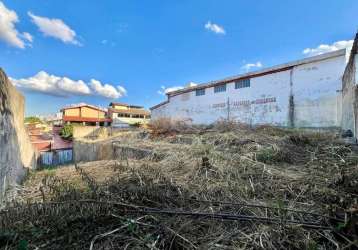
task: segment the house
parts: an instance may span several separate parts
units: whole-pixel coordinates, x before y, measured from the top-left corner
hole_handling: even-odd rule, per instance
[[[57,112],[57,113],[46,116],[44,120],[49,124],[52,125],[58,126],[62,125],[62,117],[63,113],[61,112]]]
[[[106,126],[110,125],[111,121],[111,119],[107,117],[107,111],[104,109],[92,105],[81,103],[83,104],[74,105],[66,107],[62,109],[61,108],[63,124],[79,124],[91,126]]]
[[[164,117],[183,120],[190,120],[194,124],[209,124],[221,119],[233,119],[245,123],[254,125],[261,124],[269,124],[277,126],[314,128],[336,128],[341,126],[342,118],[342,78],[347,62],[349,52],[344,49],[324,54],[290,62],[264,69],[198,85],[167,93],[167,100],[151,108],[152,120]]]
[[[72,141],[68,141],[61,138],[60,133],[61,127],[53,126],[50,131],[46,131],[44,127],[37,126],[37,124],[27,124],[26,128],[29,135],[30,141],[35,149],[37,161],[39,165],[59,165],[68,163],[72,161],[73,153],[73,146]]]
[[[143,107],[121,103],[117,103],[111,102],[108,111],[108,116],[112,121],[112,127],[128,127],[129,125],[138,124],[145,124],[149,121],[150,117],[150,112],[144,109]]]
[[[52,137],[48,131],[43,126],[39,126],[39,124],[26,124],[27,131],[30,139],[30,141],[37,153],[51,150],[52,141]]]

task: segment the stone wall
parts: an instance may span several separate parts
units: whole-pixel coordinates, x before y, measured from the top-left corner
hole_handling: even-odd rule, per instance
[[[24,126],[24,98],[15,88],[10,82],[3,70],[0,67],[0,202],[4,201],[9,193],[13,186],[20,182],[26,174],[28,168],[36,168],[36,156]]]

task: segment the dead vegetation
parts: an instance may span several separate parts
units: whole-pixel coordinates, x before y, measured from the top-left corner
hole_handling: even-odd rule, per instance
[[[211,127],[193,128],[187,124],[182,134],[180,126],[162,128],[152,126],[152,135],[140,132],[121,137],[113,145],[115,160],[79,164],[75,167],[47,170],[32,174],[25,185],[17,204],[10,204],[0,215],[0,246],[6,249],[78,249],[333,249],[341,248],[354,249],[357,245],[358,156],[353,146],[342,144],[331,133],[315,133],[269,127],[249,128],[239,124],[228,124],[218,123]]]

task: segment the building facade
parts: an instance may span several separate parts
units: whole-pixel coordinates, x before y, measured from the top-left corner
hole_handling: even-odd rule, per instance
[[[342,78],[347,62],[348,54],[345,49],[280,65],[269,68],[195,86],[168,93],[167,100],[151,108],[152,119],[157,119],[163,117],[190,121],[195,124],[209,124],[221,119],[232,119],[249,124],[269,124],[280,126],[315,128],[319,127],[340,127],[342,118]]]
[[[61,110],[63,123],[70,124],[79,124],[93,126],[107,126],[111,123],[111,119],[107,117],[107,111],[98,107],[86,104],[78,104],[80,105],[71,106],[64,108]]]
[[[130,125],[139,124],[147,124],[150,118],[150,112],[144,109],[143,107],[139,106],[131,105],[120,103],[110,103],[110,106],[108,110],[108,117],[111,119],[112,123],[112,127],[129,127]]]

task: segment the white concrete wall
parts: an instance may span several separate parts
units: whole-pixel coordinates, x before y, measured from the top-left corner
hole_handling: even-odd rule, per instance
[[[281,126],[289,126],[292,122],[299,127],[331,127],[340,126],[341,118],[341,94],[342,76],[346,63],[345,55],[327,59],[294,67],[291,69],[251,78],[251,86],[248,88],[235,89],[235,82],[228,83],[225,92],[215,93],[213,87],[206,88],[204,96],[195,96],[195,90],[187,93],[183,93],[169,98],[170,102],[152,110],[152,119],[156,119],[162,117],[169,117],[176,119],[192,120],[194,124],[209,124],[221,118],[225,118],[230,117],[249,124],[271,124]],[[290,119],[290,95],[293,94],[293,100],[294,106],[292,119]]]
[[[299,127],[338,127],[341,123],[341,100],[342,78],[346,64],[346,60],[345,56],[341,56],[317,62],[306,64],[300,66],[294,67],[293,76],[293,87],[295,118],[295,125]]]
[[[248,88],[235,89],[235,82],[227,83],[226,92],[214,93],[214,87],[207,88],[204,96],[196,96],[194,91],[175,96],[170,98],[170,102],[152,111],[152,115],[153,119],[160,117],[171,117],[175,119],[182,119],[187,120],[191,119],[193,123],[200,124],[206,124],[214,122],[220,118],[224,119],[228,117],[233,118],[246,123],[258,124],[259,123],[270,123],[278,125],[286,125],[288,113],[288,98],[290,91],[290,70],[254,78],[251,79],[251,86]],[[230,104],[228,109],[228,101]]]

